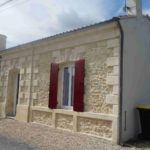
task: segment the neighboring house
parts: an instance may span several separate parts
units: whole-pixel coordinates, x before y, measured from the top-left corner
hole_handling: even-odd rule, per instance
[[[136,136],[140,133],[140,126],[138,112],[135,108],[137,105],[150,103],[150,31],[150,20],[148,16],[142,16],[142,0],[129,0],[129,11],[127,16],[113,17],[113,19],[96,24],[67,32],[29,43],[7,49],[4,48],[6,36],[0,36],[0,42],[1,68],[0,95],[0,117],[15,116],[17,120],[42,124],[54,127],[87,134],[100,137],[122,143],[127,140]]]

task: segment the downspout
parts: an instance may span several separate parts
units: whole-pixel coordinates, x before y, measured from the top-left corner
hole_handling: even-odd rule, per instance
[[[0,70],[1,72],[1,67],[2,57],[0,54]]]
[[[121,23],[120,24],[120,19],[118,19],[118,24],[120,29],[121,35],[121,45],[120,60],[120,96],[119,111],[119,144],[122,146],[124,146],[124,143],[122,141],[122,112],[123,114],[122,110],[123,106],[121,105],[123,105],[122,101],[123,97],[123,54],[124,40],[124,34]]]

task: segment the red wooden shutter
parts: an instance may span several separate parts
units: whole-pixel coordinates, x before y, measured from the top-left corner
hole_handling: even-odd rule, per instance
[[[84,97],[84,81],[85,65],[85,60],[78,60],[80,61],[76,61],[75,64],[75,73],[74,88],[74,102],[73,109],[74,111],[83,112],[84,108],[84,103],[83,105]]]
[[[49,97],[49,108],[54,109],[58,108],[57,107],[57,96],[58,82],[58,78],[59,64],[53,63],[52,62],[51,67],[50,71],[51,69],[50,78],[50,82]]]

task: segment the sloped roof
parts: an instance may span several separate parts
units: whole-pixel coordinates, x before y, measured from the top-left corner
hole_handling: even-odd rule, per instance
[[[64,35],[68,35],[74,33],[84,30],[99,26],[109,23],[117,21],[120,19],[122,19],[132,17],[136,17],[134,16],[129,15],[125,15],[123,16],[119,16],[111,18],[113,19],[102,21],[104,22],[101,22],[89,25],[90,26],[86,26],[72,30],[68,31],[58,34],[47,37],[37,40],[29,42],[24,44],[18,45],[14,47],[9,48],[1,51],[0,52],[2,52],[10,50],[21,47],[26,46],[30,44],[34,44],[45,41],[52,39],[53,39],[64,36]]]
[[[113,19],[102,21],[104,22],[101,22],[89,25],[90,26],[86,26],[72,30],[60,33],[61,34],[58,34],[47,37],[33,41],[23,44],[15,46],[16,47],[13,47],[0,51],[1,52],[10,50],[24,46],[26,46],[30,44],[34,44],[45,41],[52,39],[53,39],[64,36],[64,35],[68,35],[74,33],[84,30],[99,26],[109,23],[114,22],[118,20],[118,18],[111,18]]]

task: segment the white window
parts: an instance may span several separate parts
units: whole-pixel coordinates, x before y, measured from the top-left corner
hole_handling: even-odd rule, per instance
[[[62,80],[63,78],[62,83],[62,108],[72,108],[73,104],[74,94],[74,77],[75,71],[74,64],[66,64],[68,65],[63,65],[62,70],[63,68],[62,73]]]

